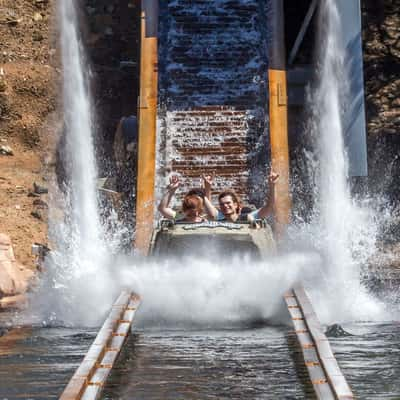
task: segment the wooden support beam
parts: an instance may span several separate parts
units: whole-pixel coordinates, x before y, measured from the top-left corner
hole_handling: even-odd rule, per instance
[[[286,226],[290,223],[291,203],[289,181],[289,156],[288,133],[287,106],[287,98],[286,71],[273,70],[269,70],[270,100],[270,133],[271,159],[272,169],[281,176],[280,177],[275,188],[275,231],[278,235],[282,234]]]
[[[158,15],[158,1],[154,0],[142,0],[141,31],[141,52],[140,77],[139,122],[138,156],[137,179],[136,220],[136,227],[135,246],[141,254],[146,255],[148,251],[153,228],[154,212],[154,202],[156,166],[156,132],[157,108],[158,62],[158,41],[157,37]]]
[[[274,230],[278,238],[282,236],[286,227],[290,220],[291,208],[291,204],[289,182],[289,148],[288,141],[287,88],[284,35],[284,15],[283,0],[271,0],[272,14],[271,26],[272,34],[272,41],[269,52],[269,105],[270,127],[271,168],[281,176],[276,185],[275,192],[275,225]]]

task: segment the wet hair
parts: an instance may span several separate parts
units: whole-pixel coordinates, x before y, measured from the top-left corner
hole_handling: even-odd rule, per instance
[[[219,203],[224,197],[230,196],[234,202],[238,204],[238,207],[236,211],[239,213],[239,212],[241,208],[241,202],[240,198],[234,191],[230,190],[226,190],[219,194],[218,199]]]
[[[193,215],[197,212],[198,213],[202,213],[203,211],[204,206],[203,199],[199,196],[195,194],[187,194],[184,198],[182,204],[182,211],[189,214]]]
[[[195,195],[203,199],[204,199],[205,195],[205,193],[203,189],[201,188],[193,188],[187,192],[186,196]]]

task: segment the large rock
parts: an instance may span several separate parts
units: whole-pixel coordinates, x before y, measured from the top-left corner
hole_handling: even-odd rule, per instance
[[[400,79],[398,74],[400,59],[400,15],[399,10],[400,0],[365,0],[362,2],[363,22],[364,66],[366,93],[366,105],[368,130],[369,136],[384,136],[388,134],[400,134],[400,104],[397,100],[400,87]]]
[[[20,294],[25,293],[29,286],[30,282],[34,275],[33,271],[26,268],[17,262],[15,258],[10,237],[4,234],[0,234],[0,298],[4,297],[13,296]]]

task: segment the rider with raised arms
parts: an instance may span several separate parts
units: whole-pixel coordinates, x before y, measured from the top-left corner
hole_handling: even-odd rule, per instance
[[[264,206],[259,209],[252,211],[247,207],[242,206],[240,199],[234,191],[230,190],[226,190],[219,194],[218,198],[220,210],[213,206],[210,200],[211,196],[211,189],[215,175],[202,175],[204,190],[198,189],[191,189],[185,196],[182,202],[182,211],[183,215],[180,219],[178,213],[170,207],[170,203],[173,196],[181,184],[178,176],[172,176],[166,192],[163,197],[158,207],[159,212],[166,218],[181,222],[196,223],[204,222],[207,220],[204,215],[204,207],[211,220],[231,222],[249,222],[259,219],[263,219],[273,214],[275,198],[275,185],[280,176],[272,171],[268,176],[269,190],[269,195]]]
[[[248,207],[243,207],[239,197],[234,191],[228,190],[221,192],[218,197],[219,205],[219,210],[213,206],[210,200],[211,187],[214,179],[214,175],[203,175],[203,179],[206,195],[204,199],[205,206],[209,215],[216,221],[241,222],[252,221],[258,219],[263,219],[273,214],[275,199],[275,185],[280,176],[272,171],[268,176],[269,194],[264,206],[257,210],[249,212]]]

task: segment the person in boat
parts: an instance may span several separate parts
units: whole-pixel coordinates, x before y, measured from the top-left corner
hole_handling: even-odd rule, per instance
[[[191,189],[184,197],[182,203],[182,214],[178,213],[170,207],[170,202],[176,191],[180,187],[181,183],[178,176],[172,176],[165,192],[158,207],[158,210],[165,218],[174,220],[178,222],[199,223],[204,222],[207,220],[204,215],[204,198],[205,194],[202,189]]]
[[[219,209],[213,206],[210,200],[211,187],[214,179],[214,175],[203,175],[203,182],[206,194],[204,202],[209,215],[216,221],[239,222],[248,222],[266,218],[273,213],[275,197],[275,185],[279,178],[279,175],[272,171],[271,172],[268,177],[269,191],[269,195],[263,207],[253,211],[248,207],[243,207],[243,206],[239,197],[233,190],[226,190],[219,194],[218,199],[219,205]]]

